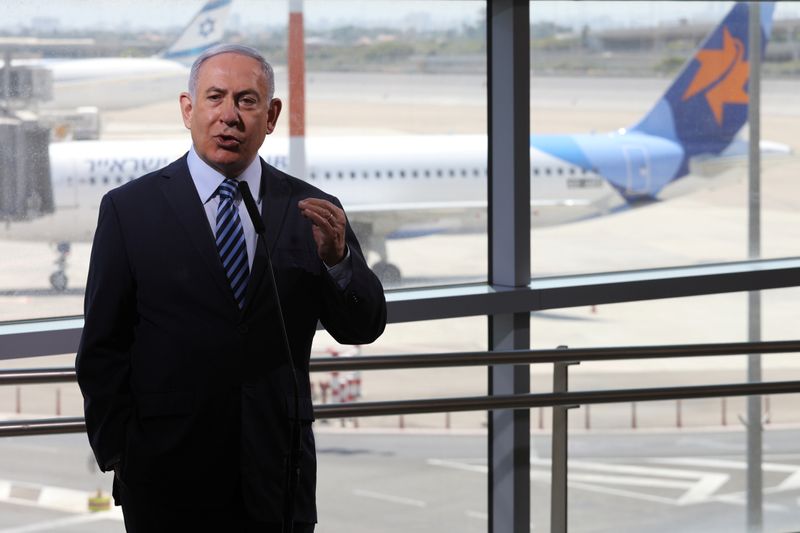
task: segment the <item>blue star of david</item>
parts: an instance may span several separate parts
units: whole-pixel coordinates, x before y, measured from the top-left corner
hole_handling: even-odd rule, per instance
[[[214,26],[215,22],[213,19],[208,18],[202,22],[199,28],[199,32],[201,36],[206,37],[211,34],[214,30]]]

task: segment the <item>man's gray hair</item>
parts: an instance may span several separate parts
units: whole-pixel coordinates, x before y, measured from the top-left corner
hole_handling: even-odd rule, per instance
[[[190,95],[193,100],[195,100],[200,68],[205,61],[215,56],[227,53],[232,53],[247,56],[257,60],[259,62],[267,80],[268,90],[268,102],[272,100],[275,88],[273,68],[258,51],[248,46],[236,44],[219,44],[208,49],[198,56],[191,67],[188,85],[188,90]]]

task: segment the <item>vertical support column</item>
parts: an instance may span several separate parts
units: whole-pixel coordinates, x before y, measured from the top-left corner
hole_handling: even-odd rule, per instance
[[[579,406],[577,405],[553,406],[551,461],[551,533],[567,533],[568,513],[568,410]],[[568,366],[580,363],[572,361],[554,362],[553,387],[553,393],[566,393],[568,389]]]
[[[489,283],[496,287],[526,287],[530,280],[530,208],[529,111],[530,103],[529,0],[490,0],[488,4],[487,39],[488,69],[488,175],[489,263]],[[494,533],[521,533],[530,531],[530,410],[504,410],[491,412],[489,418],[488,468],[488,490],[489,532]],[[491,350],[526,349],[530,347],[530,318],[528,313],[489,316],[489,346]],[[530,365],[489,366],[489,394],[496,395],[530,392]]]
[[[749,2],[749,105],[748,110],[749,132],[749,179],[748,202],[748,258],[753,259],[760,258],[760,93],[760,72],[762,49],[760,5],[756,2]],[[747,532],[757,532],[762,530],[763,524],[762,417],[760,396],[748,396],[747,404]],[[758,343],[761,339],[761,292],[749,292],[748,297],[748,341]],[[748,382],[753,383],[762,381],[760,354],[750,354],[748,358]]]
[[[305,121],[305,78],[303,0],[290,0],[288,56],[289,100],[289,128],[290,132],[289,157],[289,173],[301,179],[306,179]]]

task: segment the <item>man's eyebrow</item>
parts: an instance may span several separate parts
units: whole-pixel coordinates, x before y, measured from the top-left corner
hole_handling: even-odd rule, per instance
[[[207,93],[216,92],[220,92],[224,93],[227,91],[226,90],[219,87],[214,86],[210,86],[205,92]]]
[[[260,93],[255,89],[244,89],[234,94],[238,97],[249,95],[254,95],[260,98]]]

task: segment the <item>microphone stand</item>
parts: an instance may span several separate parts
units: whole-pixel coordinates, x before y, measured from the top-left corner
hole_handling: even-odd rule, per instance
[[[285,497],[284,508],[283,533],[293,533],[295,497],[300,477],[300,466],[299,462],[302,451],[301,426],[299,408],[299,385],[283,316],[280,298],[278,291],[270,252],[264,235],[265,226],[246,181],[238,181],[238,187],[258,237],[266,253],[267,261],[267,268],[272,290],[276,300],[280,327],[292,377],[295,416],[294,420],[290,420],[290,452],[284,491]]]

